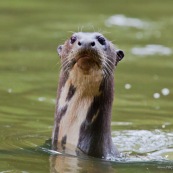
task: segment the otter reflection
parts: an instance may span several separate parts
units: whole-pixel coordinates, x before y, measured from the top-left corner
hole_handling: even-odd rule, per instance
[[[116,173],[116,171],[112,166],[111,162],[101,161],[100,159],[88,158],[82,158],[59,155],[50,156],[50,173],[103,173],[107,172],[112,173]]]

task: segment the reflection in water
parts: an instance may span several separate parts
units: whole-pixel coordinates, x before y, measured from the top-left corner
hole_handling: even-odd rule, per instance
[[[158,161],[140,162],[117,162],[105,161],[98,159],[90,158],[86,159],[77,157],[73,157],[61,155],[53,155],[55,156],[50,156],[49,160],[50,162],[50,173],[105,173],[107,172],[112,173],[127,172],[128,169],[128,173],[141,172],[149,172],[151,171],[157,173],[163,173],[163,169],[167,172],[171,172],[173,168],[173,163],[171,162],[167,162],[162,160]]]
[[[112,133],[114,142],[122,153],[120,158],[109,158],[109,160],[103,160],[90,157],[83,154],[79,153],[72,154],[72,150],[66,150],[65,153],[57,153],[49,149],[49,154],[54,154],[50,158],[50,173],[71,173],[75,172],[75,173],[79,172],[94,173],[103,173],[107,172],[114,173],[120,168],[129,167],[130,166],[132,170],[134,165],[139,165],[139,170],[144,169],[156,169],[156,173],[159,168],[163,168],[169,166],[173,164],[171,160],[173,159],[173,149],[170,148],[173,146],[173,137],[172,133],[164,132],[159,130],[151,131],[143,130],[139,131],[135,130],[127,130],[123,131],[115,131]]]
[[[59,155],[60,156],[56,155],[58,156],[50,156],[50,172],[53,173],[76,173],[80,172],[93,173],[103,173],[107,172],[107,171],[111,173],[112,172],[116,173],[115,168],[114,170],[110,162],[105,162],[98,159],[92,159],[94,158],[86,159],[75,157],[70,157]]]

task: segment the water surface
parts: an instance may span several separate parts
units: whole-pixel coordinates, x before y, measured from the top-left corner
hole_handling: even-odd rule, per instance
[[[59,1],[31,0],[29,1],[8,0],[0,2],[0,18],[1,24],[0,31],[0,173],[29,173],[50,172],[54,173],[59,172],[111,172],[131,173],[138,172],[142,173],[153,172],[157,173],[164,172],[172,172],[173,168],[173,83],[172,77],[173,65],[172,50],[173,52],[172,33],[173,22],[172,13],[172,8],[173,4],[172,0],[144,0],[146,1],[132,0],[130,2],[126,0],[90,1]],[[125,57],[121,63],[117,67],[115,75],[116,80],[115,99],[113,106],[112,123],[112,137],[115,144],[123,155],[118,159],[112,158],[108,161],[93,158],[85,156],[78,156],[61,153],[56,153],[50,150],[50,140],[53,124],[53,120],[60,62],[56,52],[56,47],[64,42],[65,39],[71,35],[71,31],[77,31],[82,29],[85,31],[101,31],[119,48],[125,50]],[[108,26],[106,22],[114,15],[121,25],[115,22]]]

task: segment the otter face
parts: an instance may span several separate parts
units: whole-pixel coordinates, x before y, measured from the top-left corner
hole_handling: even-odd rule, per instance
[[[98,33],[88,33],[78,32],[80,33],[75,33],[63,44],[65,45],[60,45],[57,49],[58,53],[61,58],[62,67],[64,71],[68,72],[69,71],[73,68],[78,68],[84,72],[86,74],[91,70],[100,70],[102,71],[104,76],[108,76],[113,74],[114,67],[115,67],[120,60],[124,57],[124,53],[120,50],[116,50],[111,42],[105,38],[102,34]]]

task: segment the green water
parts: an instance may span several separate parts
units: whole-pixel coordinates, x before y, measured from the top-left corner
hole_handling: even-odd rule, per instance
[[[172,53],[165,55],[156,54],[139,56],[132,53],[132,48],[142,48],[149,44],[162,45],[173,51],[173,38],[172,34],[173,22],[173,0],[120,0],[114,1],[109,0],[105,1],[77,0],[72,1],[68,0],[63,1],[55,0],[48,1],[44,0],[5,0],[0,2],[0,173],[43,173],[70,172],[93,173],[97,172],[138,173],[151,173],[172,172],[173,168],[173,84],[172,76],[173,72],[173,57]],[[82,157],[77,157],[59,154],[55,155],[45,147],[39,148],[50,138],[53,125],[53,120],[57,85],[60,62],[56,52],[56,47],[64,42],[65,39],[71,35],[71,31],[80,31],[82,27],[84,31],[101,31],[108,38],[120,48],[124,50],[126,55],[122,62],[119,64],[115,74],[116,82],[115,99],[113,107],[112,130],[112,136],[115,143],[121,152],[126,155],[126,159],[122,161],[102,161],[97,159]],[[123,15],[127,17],[140,19],[142,22],[147,23],[147,27],[114,26],[106,27],[105,22],[109,17],[118,14]],[[169,91],[169,95],[163,95],[161,91],[166,87]],[[154,92],[160,94],[158,99],[153,97]],[[131,88],[126,89],[127,84],[130,84]]]

